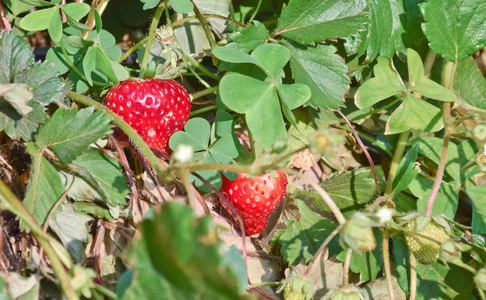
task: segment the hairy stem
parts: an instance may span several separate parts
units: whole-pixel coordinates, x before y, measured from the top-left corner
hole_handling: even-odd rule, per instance
[[[343,268],[342,287],[346,287],[348,285],[349,277],[349,273],[350,263],[352,255],[352,249],[350,248],[348,248],[346,252],[346,255]]]
[[[148,36],[147,38],[147,42],[142,61],[140,71],[140,76],[142,79],[144,75],[147,67],[150,55],[151,47],[155,36],[156,30],[163,12],[166,6],[165,2],[161,1],[156,11],[151,23]]]
[[[441,156],[436,177],[432,191],[427,203],[426,215],[430,216],[432,213],[433,205],[441,184],[444,173],[447,158],[448,146],[452,130],[450,126],[451,120],[451,103],[447,102],[442,102],[443,112],[443,116],[445,131],[443,139],[443,143]],[[453,84],[456,66],[456,64],[452,62],[447,62],[444,67],[442,76],[443,80],[442,85],[451,90],[453,89]]]
[[[216,18],[224,20],[234,24],[240,27],[247,27],[247,25],[239,22],[227,17],[215,14],[201,14],[204,18],[208,19],[209,18]],[[184,23],[193,20],[198,19],[197,16],[190,16],[174,21],[172,24],[173,27],[179,26]]]
[[[379,183],[376,172],[376,169],[373,161],[367,149],[362,142],[360,138],[354,129],[354,128],[346,116],[338,109],[336,111],[338,112],[345,121],[351,130],[356,140],[365,154],[369,162],[373,176],[375,182],[375,186],[377,193],[378,196],[382,195],[381,194]]]
[[[384,266],[386,279],[388,288],[389,296],[390,299],[393,300],[395,299],[393,291],[392,276],[390,259],[389,252],[389,234],[388,230],[385,229],[383,233],[383,249]]]
[[[17,216],[21,221],[25,223],[26,227],[30,229],[31,233],[36,239],[50,260],[51,266],[54,271],[63,291],[68,299],[79,299],[79,298],[71,285],[70,278],[65,269],[65,267],[72,267],[72,262],[63,263],[58,255],[57,251],[67,250],[64,248],[59,248],[59,242],[43,231],[42,227],[38,224],[34,218],[22,203],[9,189],[1,180],[0,182],[0,206],[3,208],[8,210]],[[70,259],[69,254],[67,254],[67,259]],[[55,250],[53,244],[57,246]]]
[[[202,27],[211,47],[211,49],[215,48],[217,46],[213,36],[209,27],[210,27],[207,20],[204,17],[194,1],[192,0],[191,1],[193,4],[194,8],[194,12]]]
[[[147,42],[147,37],[145,37],[129,49],[120,57],[119,62],[120,63],[122,63],[126,59],[139,48],[144,44]]]
[[[399,137],[394,154],[392,160],[385,190],[385,196],[391,196],[392,192],[393,192],[393,188],[392,184],[402,158],[405,151],[410,134],[410,130],[400,133]]]
[[[408,299],[413,300],[417,299],[416,298],[417,286],[417,276],[416,267],[417,269],[416,259],[414,255],[410,251],[410,298]]]
[[[304,175],[300,173],[299,172],[289,168],[281,168],[280,170],[285,172],[288,174],[293,175],[303,180],[313,188],[323,199],[331,210],[340,225],[344,224],[346,221],[345,217],[344,217],[339,208],[329,195],[322,187],[311,180]]]

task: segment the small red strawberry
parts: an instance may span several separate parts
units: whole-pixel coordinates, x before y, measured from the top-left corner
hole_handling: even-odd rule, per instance
[[[220,191],[230,202],[241,217],[247,234],[252,235],[260,233],[266,225],[269,215],[272,213],[286,193],[286,188],[288,183],[287,178],[285,173],[280,171],[276,171],[277,176],[273,177],[271,174],[267,174],[249,179],[245,174],[240,173],[235,181],[232,181],[223,176],[223,182]],[[226,204],[222,202],[226,210],[231,213],[236,221],[237,219]]]
[[[147,79],[149,80],[129,80],[113,87],[109,90],[105,97],[104,104],[123,119],[127,123],[147,142],[149,146],[168,154],[170,153],[168,142],[171,135],[177,131],[182,130],[189,117],[191,101],[189,96],[183,87],[173,80]]]

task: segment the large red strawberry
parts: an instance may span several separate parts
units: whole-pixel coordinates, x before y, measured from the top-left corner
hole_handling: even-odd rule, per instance
[[[252,235],[260,233],[266,225],[269,216],[277,206],[285,195],[288,182],[285,172],[277,171],[275,177],[270,174],[267,174],[249,179],[245,174],[240,173],[235,181],[232,181],[223,176],[223,182],[220,191],[230,202],[241,217],[247,234]],[[236,221],[237,219],[226,204],[222,202],[226,210],[231,213]]]
[[[169,154],[168,140],[173,133],[177,131],[182,130],[189,117],[191,101],[189,96],[183,87],[173,80],[147,79],[149,80],[130,80],[122,83],[111,88],[105,97],[104,104],[123,119],[127,123],[153,148]]]

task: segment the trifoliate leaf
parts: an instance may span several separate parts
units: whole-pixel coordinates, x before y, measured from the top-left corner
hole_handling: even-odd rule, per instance
[[[309,104],[314,107],[325,109],[335,109],[344,106],[343,98],[343,94],[348,91],[350,80],[347,74],[347,68],[338,55],[335,54],[336,48],[332,46],[320,45],[314,47],[302,46],[291,42],[287,44],[291,52],[290,65],[292,69],[292,75],[295,79],[296,83],[301,83],[307,85],[311,91],[311,96],[309,100]]]
[[[392,114],[388,120],[386,126],[385,134],[394,134],[403,132],[412,129],[427,132],[435,132],[440,130],[444,126],[441,109],[431,104],[424,100],[416,98],[409,94],[408,94],[402,102],[402,103]]]
[[[58,7],[53,7],[45,9],[39,10],[30,13],[21,20],[20,23],[21,28],[28,31],[38,31],[47,29],[54,15],[55,14],[59,15],[58,11]]]
[[[37,63],[32,65],[15,76],[14,81],[16,83],[26,83],[30,88],[34,96],[33,100],[44,105],[51,103],[58,99],[64,85],[61,78],[58,77],[59,73],[55,69],[53,65],[45,62],[41,64]]]
[[[355,95],[355,103],[358,108],[368,108],[382,100],[402,92],[406,92],[406,88],[401,78],[393,65],[391,58],[384,56],[377,57],[378,64],[373,69],[375,77],[367,80],[359,87]]]
[[[41,225],[45,223],[49,214],[58,200],[64,192],[64,186],[61,181],[59,175],[52,165],[43,156],[41,149],[37,148],[35,144],[31,143],[27,143],[27,150],[31,157],[31,167],[29,185],[28,183],[25,198],[23,202],[28,211],[32,213],[37,222]]]
[[[88,108],[79,110],[75,108],[68,110],[58,109],[42,128],[39,129],[39,133],[36,139],[36,144],[40,149],[50,147],[64,163],[70,163],[85,151],[91,143],[95,142],[106,134],[110,132],[111,128],[110,122],[112,118],[104,116],[102,112],[95,112],[93,107]]]
[[[264,25],[258,21],[254,20],[253,23],[248,25],[248,27],[242,28],[237,33],[229,34],[229,38],[234,42],[229,44],[226,46],[228,47],[236,48],[246,53],[250,52],[260,45],[265,43],[269,36],[268,31]]]
[[[430,48],[450,61],[457,62],[473,54],[486,45],[486,33],[484,29],[486,26],[486,2],[482,0],[465,0],[460,2],[453,0],[429,0],[419,6],[426,22],[422,24],[423,30],[430,42]]]
[[[437,83],[425,77],[424,72],[424,66],[421,59],[419,55],[416,51],[412,49],[407,49],[407,60],[410,88],[413,91],[420,94],[432,99],[448,102],[456,101],[456,96],[452,91]]]
[[[338,38],[343,38],[364,29],[364,23],[368,22],[368,16],[363,12],[367,5],[367,0],[350,0],[344,1],[322,0],[290,0],[287,7],[284,7],[277,25],[276,34],[281,35],[300,44],[310,44],[327,39]]]

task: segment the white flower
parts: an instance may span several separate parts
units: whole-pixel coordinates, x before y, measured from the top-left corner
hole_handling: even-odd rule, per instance
[[[193,147],[188,145],[181,144],[179,145],[178,145],[173,154],[174,159],[181,163],[188,163],[192,161],[194,155],[194,151]]]
[[[381,224],[385,224],[391,222],[394,212],[392,209],[384,207],[381,207],[375,214],[377,218],[378,216],[379,221]]]

